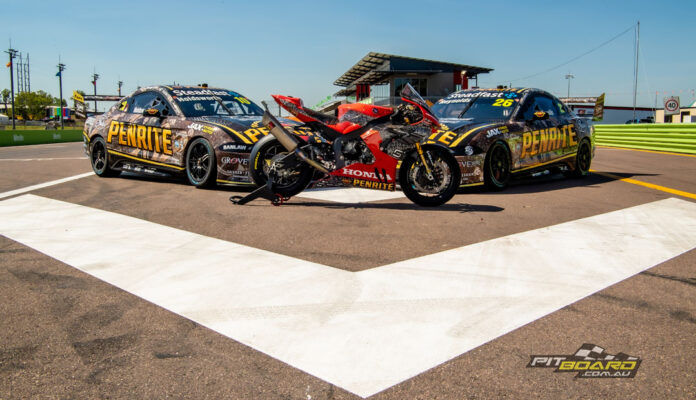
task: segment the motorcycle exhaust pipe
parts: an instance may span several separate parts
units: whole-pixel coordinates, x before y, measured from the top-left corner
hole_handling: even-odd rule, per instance
[[[298,140],[284,128],[282,124],[271,114],[265,101],[261,101],[266,110],[262,118],[261,123],[268,128],[270,132],[288,151],[294,153],[304,162],[323,173],[328,174],[329,172],[326,168],[317,162],[309,158],[299,147]]]

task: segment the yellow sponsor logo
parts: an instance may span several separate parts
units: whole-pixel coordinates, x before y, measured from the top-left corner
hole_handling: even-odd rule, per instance
[[[564,125],[560,127],[554,127],[545,129],[523,132],[521,158],[529,157],[567,147],[577,145],[577,136],[573,124],[569,125]]]
[[[357,179],[347,179],[343,181],[354,186],[373,189],[393,191],[396,189],[394,183],[384,183],[365,180]]]
[[[159,153],[163,154],[172,155],[171,140],[171,130],[148,126],[129,124],[121,122],[112,121],[109,127],[107,138],[108,143],[116,142],[120,145]]]

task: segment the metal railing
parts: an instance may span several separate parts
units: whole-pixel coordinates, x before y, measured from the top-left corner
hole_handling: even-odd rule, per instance
[[[595,125],[595,140],[597,145],[616,147],[630,148],[696,154],[696,123],[668,123],[664,124],[638,124],[616,125]]]

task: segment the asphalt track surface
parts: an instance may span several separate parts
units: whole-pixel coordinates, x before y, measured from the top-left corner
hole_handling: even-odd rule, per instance
[[[444,207],[423,210],[401,197],[367,202],[340,202],[297,197],[280,208],[260,200],[245,206],[232,206],[227,199],[238,192],[230,189],[198,190],[177,181],[128,176],[106,179],[89,176],[10,196],[1,194],[91,171],[79,143],[0,148],[0,235],[0,398],[102,398],[373,399],[548,398],[696,398],[696,249],[691,222],[696,216],[696,157],[604,148],[598,148],[589,178],[577,180],[548,175],[518,183],[498,194],[479,189],[464,190]],[[298,277],[297,296],[338,297],[330,315],[310,302],[284,307],[283,294],[247,281],[230,283],[230,290],[245,293],[239,304],[213,305],[239,311],[245,298],[244,315],[221,327],[199,308],[211,306],[203,300],[189,311],[185,306],[196,302],[194,286],[204,283],[192,268],[201,267],[201,276],[215,266],[195,246],[241,246],[249,251],[226,262],[247,266],[243,272],[272,286],[281,279],[283,262],[268,266],[268,260],[291,260],[302,274],[314,267],[321,283],[305,291]],[[399,286],[432,282],[420,272],[446,267],[467,270],[469,258],[450,265],[438,254],[470,255],[477,246],[484,248],[487,260],[498,265],[474,303],[410,297],[405,310],[386,302],[369,304],[367,276],[385,277],[375,298],[383,298]],[[575,374],[544,368],[527,368],[531,355],[571,355],[584,343],[596,344],[612,354],[623,353],[642,358],[635,379],[575,378]],[[524,274],[542,271],[546,265],[559,273],[538,276],[525,287],[547,291],[542,304],[528,306],[524,297],[513,297],[522,307],[500,301],[509,292],[516,292]],[[601,273],[617,265],[629,272],[609,284],[586,274],[581,286],[570,277],[587,269]],[[362,311],[372,332],[340,331],[355,308]],[[575,229],[580,225],[599,240],[595,247],[575,252],[584,242]],[[384,350],[370,348],[367,342],[386,332],[392,340]],[[451,325],[421,326],[429,311],[442,320],[452,317]],[[171,234],[191,245],[162,251]],[[342,280],[364,284],[361,293],[343,292]],[[480,343],[461,350],[462,336],[476,337]],[[394,361],[407,372],[404,379],[392,376]],[[297,338],[299,323],[307,324],[306,342]],[[147,278],[164,282],[156,297]],[[516,318],[525,323],[503,328],[504,320]],[[367,370],[379,383],[359,381]],[[43,206],[75,214],[39,212]],[[447,292],[434,281],[425,290]],[[354,369],[335,366],[355,358]],[[61,244],[63,234],[72,241],[69,251]],[[148,268],[155,272],[149,278],[136,275]],[[413,314],[412,327],[398,319]],[[649,188],[616,177],[657,185]],[[400,276],[379,272],[401,268]],[[313,292],[325,282],[328,293]],[[556,304],[561,309],[546,310],[543,304]],[[574,289],[579,300],[565,300]],[[83,217],[104,221],[87,225]],[[610,226],[602,221],[625,221]]]

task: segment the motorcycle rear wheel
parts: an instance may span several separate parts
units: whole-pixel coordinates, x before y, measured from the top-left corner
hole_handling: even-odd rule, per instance
[[[424,157],[431,165],[431,169],[434,179],[429,179],[424,165],[416,150],[404,159],[399,171],[399,182],[403,192],[413,203],[426,207],[435,207],[446,203],[455,195],[461,180],[461,172],[454,156],[447,150],[439,147],[425,145],[423,149]]]
[[[250,168],[249,169],[250,176],[255,184],[259,186],[266,185],[271,164],[274,157],[289,153],[275,137],[268,136],[257,143],[252,150],[249,161]],[[274,192],[285,197],[291,197],[303,191],[309,184],[312,178],[313,170],[307,163],[302,163],[291,171],[279,171],[283,176],[274,183]]]

